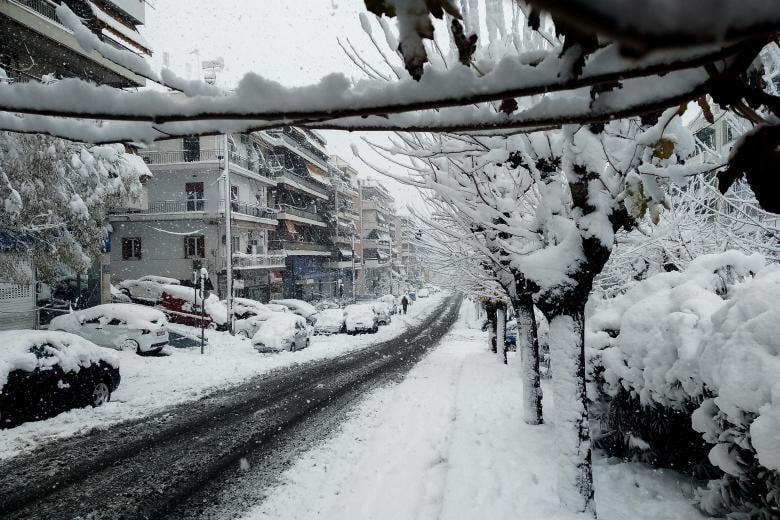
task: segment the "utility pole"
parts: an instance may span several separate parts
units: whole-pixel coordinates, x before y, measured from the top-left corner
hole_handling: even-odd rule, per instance
[[[229,137],[227,133],[224,136],[224,181],[225,227],[225,234],[226,242],[225,246],[226,276],[226,304],[229,332],[232,336],[233,331],[232,316],[232,294],[233,282],[232,278],[233,274],[232,269],[232,239],[231,232],[232,210],[232,188],[230,180],[229,155]]]
[[[351,244],[352,250],[351,260],[352,264],[352,289],[353,303],[356,303],[355,268],[355,235],[353,231],[351,239],[352,238]]]

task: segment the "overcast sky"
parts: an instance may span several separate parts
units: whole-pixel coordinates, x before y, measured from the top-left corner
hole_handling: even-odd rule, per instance
[[[363,0],[185,0],[148,0],[146,12],[146,25],[140,29],[154,48],[153,64],[160,66],[166,53],[171,68],[182,75],[194,78],[199,74],[198,60],[224,59],[226,69],[218,75],[218,84],[230,88],[247,72],[254,72],[291,86],[314,83],[331,72],[341,72],[353,78],[362,78],[362,73],[347,57],[340,48],[336,38],[349,39],[365,58],[377,62],[378,56],[361,28],[358,13],[366,11]],[[350,145],[355,142],[368,159],[400,174],[402,170],[378,158],[359,138],[364,135],[381,140],[385,138],[382,134],[354,134],[328,131],[323,133],[327,139],[329,150],[348,161],[364,175],[372,175],[384,183],[395,197],[399,208],[409,202],[419,207],[421,202],[414,189],[373,172],[352,154]]]

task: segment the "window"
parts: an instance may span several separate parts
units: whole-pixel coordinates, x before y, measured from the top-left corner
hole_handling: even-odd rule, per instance
[[[724,143],[730,143],[736,139],[736,131],[729,123],[724,121],[723,126]]]
[[[239,186],[231,184],[231,201],[236,202],[239,200]]]
[[[142,242],[140,237],[134,237],[130,238],[122,238],[122,260],[141,260],[142,256],[141,247]]]
[[[698,139],[705,145],[710,148],[714,149],[716,145],[715,140],[715,133],[714,129],[710,127],[707,127],[700,130],[695,134]]]
[[[185,252],[185,258],[205,258],[205,237],[202,235],[197,235],[193,236],[188,236],[184,238]]]
[[[240,237],[238,236],[233,236],[231,237],[232,247],[232,252],[237,252],[241,251],[240,244]]]
[[[192,182],[185,184],[186,204],[186,211],[204,211],[204,182]]]

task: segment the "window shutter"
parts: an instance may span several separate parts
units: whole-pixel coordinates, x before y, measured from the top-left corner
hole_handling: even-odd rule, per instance
[[[122,239],[122,260],[126,260],[130,258],[131,251],[131,247],[130,240],[126,239]]]
[[[188,249],[188,243],[189,237],[187,237],[185,236],[183,241],[184,245],[184,258],[189,258]]]
[[[140,237],[136,239],[136,251],[135,251],[137,259],[141,260],[142,258],[142,240]]]
[[[199,240],[197,241],[198,247],[198,256],[202,258],[205,258],[205,236],[201,235],[200,237],[199,235]]]

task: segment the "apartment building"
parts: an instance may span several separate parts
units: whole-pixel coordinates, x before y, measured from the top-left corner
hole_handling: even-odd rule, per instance
[[[145,80],[128,70],[80,47],[73,33],[62,24],[55,11],[61,1],[47,0],[0,0],[0,67],[5,73],[0,81],[23,82],[75,77],[114,87],[136,87],[144,85]],[[89,273],[65,273],[60,287],[48,287],[33,281],[24,285],[0,279],[0,330],[37,327],[40,323],[38,307],[52,307],[53,298],[76,295],[82,305],[99,304],[110,292],[110,281],[104,260],[95,262]],[[65,0],[66,4],[84,20],[87,27],[103,41],[118,48],[129,50],[143,56],[151,54],[150,46],[138,32],[136,28],[144,23],[146,3],[142,0]],[[20,254],[0,236],[0,254]],[[50,316],[41,316],[45,322]]]
[[[330,178],[326,143],[319,133],[298,128],[286,127],[279,130],[262,132],[262,138],[269,147],[268,164],[277,183],[271,195],[272,204],[278,211],[276,229],[269,234],[269,249],[273,254],[286,257],[283,284],[285,297],[313,300],[333,297],[337,288],[329,268],[332,252],[331,231],[332,217],[329,203],[333,186]]]
[[[112,271],[115,280],[132,279],[151,274],[186,280],[192,279],[195,270],[206,266],[211,276],[212,284],[222,298],[226,295],[226,260],[227,256],[225,202],[226,183],[224,179],[225,155],[223,136],[195,136],[163,141],[155,144],[154,148],[140,152],[155,177],[146,184],[147,200],[144,209],[117,211],[112,214]],[[230,171],[231,245],[236,295],[265,300],[282,295],[283,272],[286,268],[284,253],[271,250],[272,244],[270,235],[276,231],[281,213],[271,203],[280,176],[269,169],[265,158],[270,151],[264,140],[254,134],[228,135],[229,151],[227,159]]]
[[[393,236],[391,234],[391,219],[395,216],[394,199],[385,186],[374,179],[366,179],[359,182],[361,201],[361,219],[360,234],[362,238],[364,278],[365,290],[367,294],[385,294],[392,291],[393,270],[392,265]]]
[[[73,33],[62,24],[56,13],[57,6],[63,2],[84,20],[85,25],[103,41],[113,46],[142,55],[151,55],[151,48],[136,28],[145,21],[145,0],[0,0],[0,65],[10,77],[17,81],[40,80],[45,76],[56,78],[76,77],[115,87],[135,87],[144,85],[144,79],[121,66],[111,62],[96,53],[83,50],[79,45]]]
[[[360,209],[361,201],[356,169],[338,156],[332,156],[330,159],[334,214],[335,224],[332,228],[333,232],[332,240],[334,245],[330,265],[334,279],[342,281],[336,285],[341,288],[339,295],[349,296],[353,295],[353,278],[357,281],[362,265],[363,250],[361,237],[359,232],[361,216]]]
[[[401,248],[401,269],[404,288],[412,289],[421,287],[429,278],[425,274],[426,269],[424,264],[423,255],[423,249],[419,244],[417,238],[420,231],[411,218],[403,216],[399,217],[401,238],[400,242]]]

